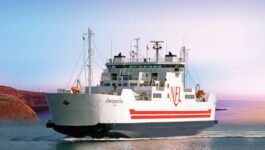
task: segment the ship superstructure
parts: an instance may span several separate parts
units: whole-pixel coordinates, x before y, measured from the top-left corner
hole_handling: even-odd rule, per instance
[[[61,133],[77,137],[85,136],[100,137],[108,136],[109,137],[146,137],[150,136],[155,137],[186,135],[192,135],[197,133],[206,128],[210,127],[214,124],[215,118],[216,99],[214,93],[206,93],[196,85],[191,88],[186,88],[185,84],[186,76],[186,66],[187,49],[182,47],[179,58],[170,52],[162,58],[159,58],[159,51],[162,47],[162,41],[152,41],[154,50],[156,51],[156,59],[135,57],[127,58],[121,53],[108,60],[101,76],[99,85],[95,86],[91,86],[91,77],[89,86],[83,90],[73,87],[71,91],[67,90],[58,90],[58,93],[47,95],[52,118],[51,122],[47,123],[47,126],[52,128]],[[91,40],[92,33],[90,29],[88,35]],[[91,50],[91,41],[88,49]],[[91,67],[91,63],[87,66]],[[89,72],[91,75],[91,68]]]

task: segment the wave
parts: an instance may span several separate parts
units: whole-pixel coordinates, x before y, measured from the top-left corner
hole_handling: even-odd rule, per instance
[[[197,135],[191,136],[184,136],[166,137],[157,137],[139,138],[94,138],[90,137],[78,138],[68,137],[62,140],[71,142],[80,141],[130,141],[149,140],[169,140],[180,139],[199,138],[265,138],[265,131],[205,131]]]
[[[240,131],[231,130],[227,131],[205,131],[200,134],[195,136],[196,137],[204,137],[208,138],[221,137],[241,137],[252,138],[259,137],[263,138],[264,137],[265,139],[265,131]]]

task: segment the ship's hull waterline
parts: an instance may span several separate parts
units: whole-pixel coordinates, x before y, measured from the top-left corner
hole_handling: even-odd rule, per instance
[[[203,130],[213,126],[216,121],[196,121],[192,122],[177,122],[163,123],[159,122],[155,123],[139,123],[117,124],[99,124],[92,126],[66,126],[56,125],[51,122],[47,123],[47,127],[52,128],[56,131],[63,134],[74,137],[80,137],[89,136],[95,138],[101,138],[105,137],[114,138],[138,138],[161,137],[167,137],[182,136],[186,136],[195,135],[199,133]]]

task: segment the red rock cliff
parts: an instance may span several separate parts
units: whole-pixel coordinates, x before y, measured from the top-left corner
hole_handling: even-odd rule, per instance
[[[11,87],[4,86],[0,86],[0,94],[5,94],[14,96],[18,98],[33,109],[36,110],[40,108],[48,108],[47,102],[46,98],[45,93],[39,92],[33,92],[29,91],[17,90]]]
[[[0,123],[35,123],[39,122],[39,120],[35,112],[27,105],[21,100],[18,98],[14,96],[5,94],[0,94]]]

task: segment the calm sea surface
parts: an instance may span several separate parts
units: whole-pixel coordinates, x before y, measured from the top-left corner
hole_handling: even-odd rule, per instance
[[[39,113],[42,123],[38,125],[0,125],[0,150],[24,149],[27,150],[55,149],[62,150],[74,149],[78,150],[95,149],[155,149],[163,150],[161,149],[205,150],[209,149],[218,150],[234,150],[238,149],[243,150],[265,150],[265,123],[263,122],[265,117],[265,102],[250,102],[246,101],[242,102],[232,101],[220,101],[217,107],[227,108],[227,111],[221,111],[217,112],[217,118],[220,123],[209,129],[204,131],[200,135],[179,137],[161,138],[131,139],[110,139],[106,138],[100,139],[93,139],[89,137],[81,138],[72,138],[55,132],[51,129],[45,128],[45,123],[49,117],[49,113],[45,111]],[[249,114],[256,115],[251,117]]]

